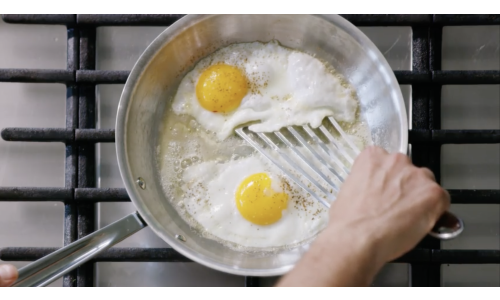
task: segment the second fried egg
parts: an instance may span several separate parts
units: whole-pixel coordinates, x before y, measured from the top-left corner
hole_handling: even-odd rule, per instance
[[[326,224],[328,220],[327,210],[318,202],[310,198],[305,191],[286,181],[275,167],[262,159],[257,153],[247,157],[222,163],[209,161],[190,166],[183,173],[183,190],[187,191],[183,196],[181,202],[182,207],[206,232],[222,241],[232,243],[241,247],[262,249],[288,246],[300,243],[315,236]]]

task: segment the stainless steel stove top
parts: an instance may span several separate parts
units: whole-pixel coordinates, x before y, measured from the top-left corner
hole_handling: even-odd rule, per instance
[[[106,262],[97,262],[95,272],[95,285],[102,286],[245,286],[244,278],[225,274],[211,270],[194,263]],[[66,27],[58,25],[30,25],[8,24],[0,19],[0,68],[66,69]],[[61,84],[0,82],[0,128],[13,127],[65,127],[65,86]],[[65,147],[63,143],[6,142],[0,139],[0,186],[64,187]],[[0,247],[62,247],[64,204],[60,202],[0,202]],[[500,84],[480,85],[446,85],[441,89],[441,129],[500,129]],[[441,183],[447,189],[500,189],[500,144],[457,145],[449,144],[441,148]],[[443,30],[442,70],[500,70],[500,25],[485,26],[445,26]],[[96,70],[130,70],[144,49],[166,27],[97,27]],[[452,211],[463,218],[467,228],[458,239],[441,243],[441,249],[471,249],[500,250],[500,204],[452,204]],[[408,26],[397,27],[362,27],[362,31],[378,46],[394,70],[412,70],[412,28]],[[500,264],[443,264],[441,268],[441,286],[500,286]],[[114,143],[96,143],[97,159],[97,187],[123,188],[117,164]],[[114,128],[116,111],[123,84],[102,85],[97,85],[97,127],[103,129]],[[409,264],[395,263],[386,266],[374,283],[375,286],[409,286],[411,274]],[[135,210],[131,203],[98,203],[97,208],[97,228],[104,226]],[[147,228],[120,243],[117,247],[169,247]],[[401,85],[407,108],[412,106],[412,85]],[[275,281],[273,277],[261,283],[269,285]],[[52,286],[62,286],[62,280],[57,280]],[[27,262],[15,262],[16,266],[24,266]]]

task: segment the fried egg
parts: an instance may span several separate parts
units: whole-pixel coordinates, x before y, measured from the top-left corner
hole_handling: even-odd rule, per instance
[[[170,107],[166,110],[160,131],[158,152],[162,184],[170,200],[183,219],[198,233],[207,238],[215,240],[235,250],[273,251],[283,248],[289,249],[313,239],[328,223],[328,210],[268,160],[233,132],[240,125],[251,123],[250,130],[256,132],[272,132],[287,126],[308,124],[317,129],[327,115],[344,124],[346,132],[360,149],[370,142],[368,126],[358,118],[357,109],[358,105],[353,88],[324,63],[310,55],[284,47],[275,42],[265,43],[255,42],[230,45],[201,60],[181,81]],[[320,189],[330,195],[324,195],[313,185],[307,187],[326,201],[333,201],[337,192],[329,186],[303,163],[299,161],[298,166],[321,184]],[[337,185],[342,184],[338,178],[326,176]],[[325,166],[317,166],[326,175],[330,170]],[[287,170],[296,177],[302,177],[296,171]],[[282,149],[289,155],[294,155],[290,149]],[[309,153],[302,151],[304,156],[309,158]]]
[[[353,90],[337,75],[329,69],[319,60],[308,54],[283,47],[276,42],[263,43],[254,42],[230,45],[201,60],[182,80],[172,103],[173,112],[192,116],[205,129],[215,133],[218,140],[223,140],[232,134],[237,126],[251,122],[256,122],[248,128],[255,132],[271,132],[287,126],[308,124],[315,128],[321,125],[321,121],[327,116],[334,116],[337,121],[354,122],[358,103],[353,96]]]
[[[328,220],[327,210],[318,202],[310,198],[304,191],[282,177],[274,165],[271,165],[256,153],[247,157],[220,163],[213,161],[200,162],[185,169],[182,176],[184,184],[181,189],[185,192],[178,204],[189,215],[203,228],[205,232],[216,239],[249,249],[271,249],[298,244],[315,236],[326,224]]]

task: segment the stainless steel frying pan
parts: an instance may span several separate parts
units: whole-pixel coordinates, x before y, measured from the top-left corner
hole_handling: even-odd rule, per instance
[[[408,121],[402,95],[397,81],[389,65],[373,43],[358,29],[340,16],[284,15],[191,15],[183,18],[171,26],[158,36],[145,51],[135,65],[125,85],[119,104],[116,125],[116,149],[120,171],[127,191],[138,211],[69,245],[21,269],[19,279],[14,286],[44,286],[91,259],[97,254],[147,226],[176,250],[194,261],[219,271],[246,276],[277,276],[288,272],[307,249],[307,245],[273,255],[247,254],[231,250],[214,241],[203,238],[192,231],[171,205],[160,185],[155,151],[159,126],[164,110],[182,77],[201,58],[218,48],[232,43],[243,42],[279,40],[283,45],[310,53],[328,62],[356,88],[361,105],[361,112],[369,125],[374,143],[390,152],[407,152],[408,142]],[[451,224],[442,223],[431,234],[439,238],[451,238],[462,232],[463,224],[451,215],[443,219]]]

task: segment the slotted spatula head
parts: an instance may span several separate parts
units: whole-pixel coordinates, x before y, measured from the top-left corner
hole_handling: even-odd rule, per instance
[[[322,125],[315,129],[308,125],[298,126],[288,126],[278,131],[268,133],[252,132],[246,127],[236,128],[236,133],[281,170],[287,177],[309,193],[311,197],[318,201],[328,208],[335,199],[356,158],[360,154],[360,150],[332,116],[325,118]],[[444,240],[454,238],[462,232],[464,227],[462,220],[447,211],[438,221],[435,226],[429,234],[434,237]]]

